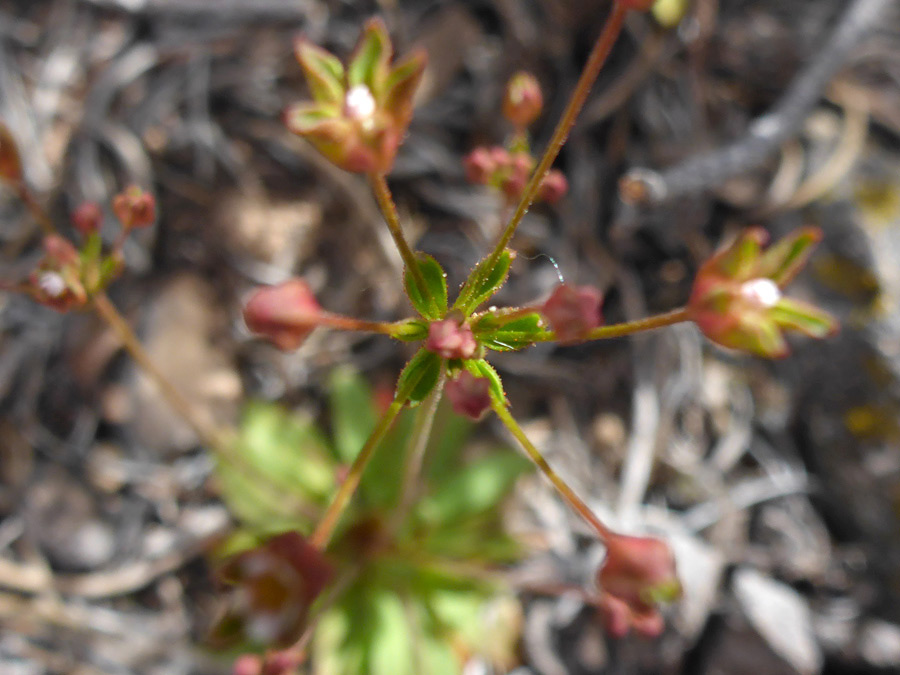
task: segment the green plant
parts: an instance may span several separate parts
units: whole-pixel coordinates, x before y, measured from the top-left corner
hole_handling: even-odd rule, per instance
[[[405,266],[401,283],[416,315],[394,322],[367,321],[324,311],[302,278],[258,290],[244,308],[246,325],[282,349],[295,349],[318,327],[382,334],[420,347],[401,372],[390,404],[377,412],[359,380],[340,372],[332,384],[333,441],[313,425],[263,403],[251,404],[238,430],[213,429],[160,373],[104,292],[121,270],[121,238],[105,253],[97,232],[97,208],[86,207],[73,218],[79,246],[61,238],[25,183],[20,156],[10,133],[0,125],[0,177],[14,188],[44,229],[46,256],[29,280],[10,286],[59,311],[87,309],[98,313],[217,456],[222,492],[243,526],[226,547],[225,575],[244,589],[243,598],[222,621],[218,635],[252,637],[262,647],[289,645],[262,658],[247,654],[234,664],[240,675],[291,672],[311,654],[317,673],[456,672],[461,662],[453,653],[479,649],[478,639],[465,628],[494,591],[484,567],[515,558],[516,548],[500,527],[497,506],[525,465],[517,456],[500,450],[460,462],[460,441],[431,433],[444,391],[457,414],[475,420],[493,412],[567,504],[584,519],[608,549],[599,572],[600,604],[614,635],[633,629],[652,636],[664,629],[660,605],[677,598],[680,590],[671,549],[660,538],[628,536],[612,531],[550,466],[513,416],[502,381],[488,359],[493,352],[521,350],[541,342],[573,343],[621,337],[690,320],[719,345],[771,358],[787,355],[782,330],[796,330],[821,339],[837,328],[834,320],[819,309],[783,298],[782,291],[809,255],[819,233],[807,228],[763,251],[764,233],[754,228],[720,251],[701,268],[687,306],[623,324],[604,325],[598,289],[561,283],[548,298],[524,306],[482,309],[504,284],[516,256],[511,246],[520,222],[536,200],[552,203],[566,194],[566,177],[551,168],[631,10],[649,10],[648,0],[617,0],[543,154],[534,157],[527,127],[540,114],[542,97],[534,77],[516,74],[501,106],[513,129],[504,146],[474,149],[465,162],[469,179],[498,191],[505,227],[453,298],[440,262],[408,243],[386,179],[410,122],[414,94],[426,64],[423,53],[392,63],[392,46],[383,22],[370,20],[346,68],[336,57],[301,39],[294,48],[314,100],[288,109],[285,122],[339,168],[366,175]],[[153,201],[133,187],[117,197],[112,206],[126,233],[154,221]]]
[[[242,649],[290,646],[303,632],[311,611],[318,614],[320,627],[310,644],[317,672],[330,675],[458,672],[468,654],[482,654],[502,668],[511,664],[519,610],[516,600],[492,574],[493,567],[517,560],[521,547],[504,532],[500,507],[519,476],[530,469],[530,464],[509,448],[493,447],[474,454],[466,449],[473,424],[442,406],[435,414],[439,433],[432,436],[427,448],[427,460],[413,496],[403,494],[397,479],[407,463],[416,424],[409,409],[403,412],[359,482],[359,493],[336,535],[327,560],[295,533],[309,531],[325,509],[332,494],[375,424],[379,413],[373,392],[358,374],[344,367],[333,371],[329,384],[331,433],[323,432],[311,419],[293,415],[274,404],[256,401],[244,408],[235,448],[256,470],[251,477],[223,461],[216,467],[223,497],[242,525],[218,551],[224,562],[223,577],[237,587],[214,633],[214,645]],[[343,591],[333,602],[312,603],[320,591],[332,580],[340,578]],[[488,616],[494,617],[490,640],[481,628]],[[278,499],[261,501],[260,488]]]

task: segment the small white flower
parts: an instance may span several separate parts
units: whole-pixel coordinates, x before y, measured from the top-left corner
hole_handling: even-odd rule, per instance
[[[372,117],[376,109],[376,102],[371,92],[367,86],[361,84],[353,87],[346,93],[344,106],[346,115],[352,119],[359,120],[365,120]]]
[[[748,281],[741,285],[740,291],[742,296],[748,300],[766,308],[773,307],[782,297],[781,291],[775,282],[766,278],[760,278]]]
[[[45,272],[39,277],[38,284],[42,291],[50,297],[57,298],[65,292],[67,286],[65,281],[59,273],[53,272]]]

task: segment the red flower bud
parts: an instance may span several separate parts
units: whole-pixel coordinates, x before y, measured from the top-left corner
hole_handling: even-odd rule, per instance
[[[425,344],[425,348],[446,359],[467,359],[473,356],[478,346],[470,327],[466,324],[461,324],[458,320],[452,318],[433,322],[429,325],[429,334]]]
[[[518,129],[524,129],[537,119],[541,112],[543,105],[543,99],[540,86],[536,78],[530,73],[521,71],[512,76],[506,87],[502,105],[503,115]]]
[[[114,197],[112,204],[113,211],[123,226],[127,230],[144,227],[152,225],[156,217],[156,204],[153,196],[137,186],[131,186],[124,191]]]
[[[321,308],[305,281],[301,279],[295,278],[278,285],[258,289],[246,304],[243,314],[246,325],[251,331],[267,338],[279,348],[286,351],[297,349],[318,324],[322,313]]]
[[[463,163],[467,181],[474,184],[484,184],[488,183],[497,166],[489,149],[484,147],[477,147],[464,158]]]
[[[557,339],[561,342],[573,342],[586,339],[591,330],[603,324],[601,311],[602,295],[596,288],[589,286],[574,286],[567,284],[560,284],[541,308],[541,314],[556,334]]]
[[[266,654],[262,671],[263,675],[288,675],[301,663],[302,659],[300,653],[292,650],[285,650],[281,651],[270,652]]]
[[[555,169],[548,172],[542,181],[538,195],[538,199],[550,204],[554,204],[560,200],[568,191],[569,185],[567,179],[561,171]]]
[[[74,227],[82,236],[86,237],[98,231],[103,221],[103,214],[99,205],[93,202],[84,202],[75,210],[71,217],[71,220]]]
[[[259,656],[252,654],[243,654],[235,660],[232,670],[232,675],[262,675],[263,671],[263,665],[262,660]]]
[[[468,371],[463,370],[457,377],[448,381],[445,388],[446,394],[451,403],[452,409],[458,414],[477,421],[483,418],[491,406],[490,386],[487,378],[477,377]]]
[[[657,635],[662,631],[662,619],[657,608],[659,604],[676,600],[681,595],[681,585],[676,574],[674,556],[668,544],[657,538],[630,536],[612,533],[606,539],[607,553],[596,578],[602,594],[600,604],[609,632],[616,636],[623,636],[631,626],[642,634],[650,636]]]

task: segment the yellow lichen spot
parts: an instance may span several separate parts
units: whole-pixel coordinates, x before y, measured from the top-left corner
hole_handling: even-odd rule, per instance
[[[679,24],[686,14],[689,6],[688,0],[656,0],[651,9],[652,14],[657,22],[664,28],[673,28]]]
[[[900,220],[900,185],[882,180],[871,180],[859,183],[855,189],[855,195],[856,203],[867,222],[874,226],[885,226]]]

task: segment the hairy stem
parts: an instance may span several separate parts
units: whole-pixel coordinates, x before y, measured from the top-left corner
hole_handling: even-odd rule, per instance
[[[127,351],[154,383],[170,406],[190,425],[204,444],[217,449],[227,445],[226,436],[199,412],[171,383],[153,361],[125,319],[118,311],[105,293],[99,293],[93,297],[93,307],[97,313],[114,331]]]
[[[23,180],[16,185],[16,191],[19,198],[27,208],[33,218],[41,228],[45,235],[50,235],[54,234],[56,230],[47,212],[36,197]]]
[[[605,61],[621,31],[628,10],[622,2],[615,2],[611,12],[599,36],[585,65],[570,99],[543,155],[531,177],[511,218],[491,255],[491,262],[483,268],[490,271],[512,238],[517,228],[539,191],[540,185],[565,142]]]
[[[277,494],[272,491],[272,480],[257,469],[234,449],[234,430],[220,430],[204,417],[189,400],[177,390],[154,362],[126,320],[115,307],[106,294],[100,293],[93,297],[93,309],[114,331],[125,349],[144,372],[153,382],[170,407],[189,424],[204,445],[216,453],[223,460],[236,469],[253,478],[258,483],[252,483],[257,496],[281,513],[288,515],[310,513],[310,505],[299,501],[294,497],[279,490]]]
[[[316,316],[316,320],[319,325],[327,326],[334,329],[340,330],[381,334],[391,336],[395,335],[397,331],[397,325],[393,323],[363,320],[327,312],[321,312]]]
[[[599,327],[594,329],[585,337],[585,341],[617,338],[651,330],[691,320],[688,308],[679,308],[665,313],[633,321]],[[554,332],[548,331],[538,336],[535,341],[545,342],[557,340]]]
[[[527,437],[519,425],[510,413],[504,401],[492,395],[492,408],[499,418],[520,444],[533,463],[539,468],[568,505],[586,521],[597,533],[601,540],[606,540],[611,533],[609,529],[574,491],[550,466],[538,449]]]
[[[351,465],[346,478],[341,484],[331,503],[310,537],[311,544],[321,549],[326,548],[343,513],[349,505],[350,501],[358,486],[364,471],[378,446],[393,425],[418,382],[417,378],[409,381],[403,389],[398,391],[393,401],[381,418]]]
[[[406,240],[401,227],[396,206],[384,174],[380,173],[370,173],[369,178],[376,200],[395,243],[407,269],[413,276],[418,287],[422,289],[427,288],[424,278],[416,262],[415,255]]]

